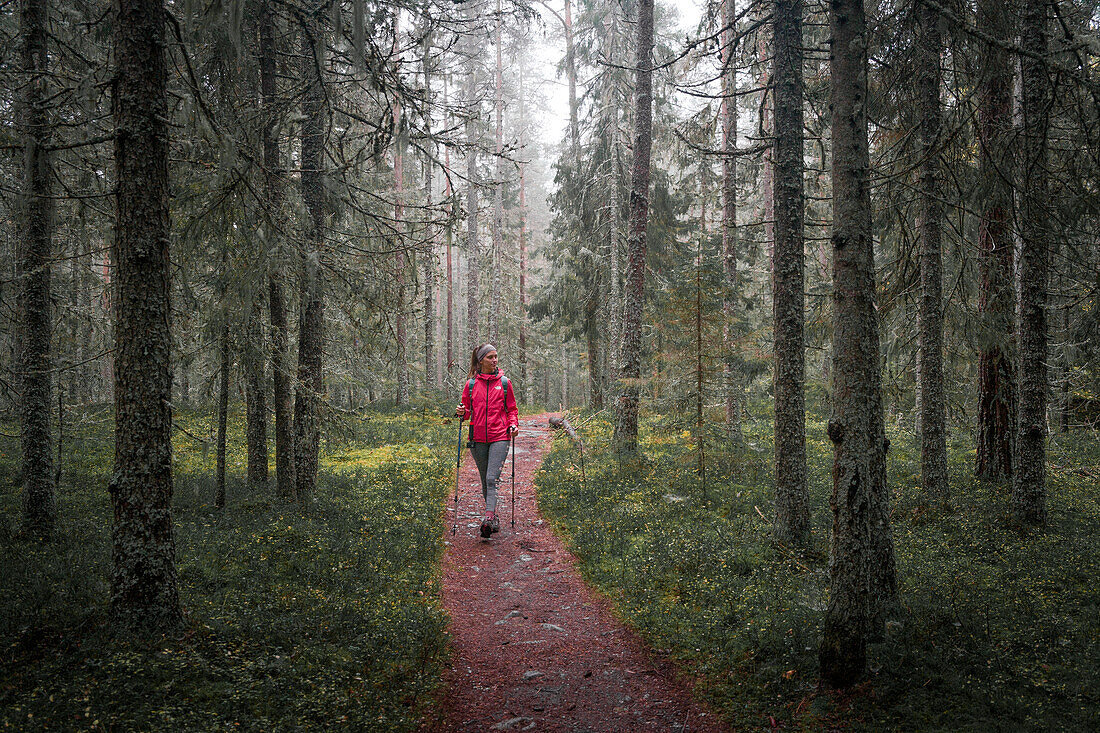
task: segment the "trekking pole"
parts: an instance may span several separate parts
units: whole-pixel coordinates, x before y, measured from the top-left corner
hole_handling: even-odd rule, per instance
[[[515,438],[514,434],[511,438],[512,459],[511,463],[512,479],[511,525],[514,530],[515,520]]]
[[[458,512],[459,476],[460,471],[462,434],[462,425],[465,415],[460,418],[458,429],[458,441],[456,461],[456,472],[454,502],[454,523],[452,529],[452,535],[454,536],[457,530]]]

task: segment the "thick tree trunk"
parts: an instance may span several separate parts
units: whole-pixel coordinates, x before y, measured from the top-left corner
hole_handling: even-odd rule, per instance
[[[302,100],[301,145],[301,185],[302,197],[308,213],[300,283],[300,304],[297,383],[294,408],[295,475],[297,495],[303,499],[312,496],[315,487],[318,467],[320,406],[323,389],[322,360],[324,331],[323,294],[320,266],[324,237],[323,147],[324,143],[324,91],[320,74],[323,67],[324,47],[319,34],[319,24],[315,20],[303,29],[301,49],[301,74],[305,89]]]
[[[620,374],[627,383],[618,395],[614,441],[618,449],[634,454],[637,449],[639,399],[638,379],[641,373],[641,323],[645,297],[645,271],[652,135],[652,86],[653,0],[639,0],[638,10],[635,100],[635,123],[628,242],[629,257],[626,281]]]
[[[115,326],[116,369],[115,396],[115,468],[109,487],[113,509],[113,565],[110,614],[115,625],[157,633],[178,627],[182,622],[177,579],[171,509],[172,489],[170,331],[170,294],[167,66],[165,55],[166,12],[162,0],[116,0],[114,26],[115,63],[112,108],[118,134],[115,140],[117,223],[115,246],[116,275]]]
[[[773,276],[775,441],[774,446],[775,475],[774,482],[776,509],[773,532],[778,542],[803,545],[809,538],[809,502],[806,474],[804,372],[805,368],[804,327],[804,210],[802,2],[798,0],[777,0],[774,9],[774,65],[772,74],[775,116],[774,173],[775,238]]]
[[[20,256],[19,271],[19,358],[15,365],[18,374],[23,484],[23,534],[43,541],[51,536],[56,518],[50,415],[52,406],[51,371],[51,326],[52,164],[49,150],[51,124],[47,110],[48,100],[47,45],[48,3],[44,0],[22,0],[20,12],[20,50],[22,96],[19,101],[18,118],[24,153]]]
[[[919,224],[921,295],[918,317],[920,362],[920,404],[921,469],[923,501],[944,506],[949,500],[947,472],[943,347],[942,258],[941,236],[943,220],[939,148],[941,120],[940,88],[941,82],[940,59],[942,45],[938,11],[921,2],[918,8],[917,72],[915,79],[920,161],[919,174]]]
[[[741,424],[739,363],[737,357],[737,329],[735,325],[736,306],[739,290],[737,267],[738,234],[737,221],[736,158],[732,155],[737,145],[737,126],[738,122],[736,68],[734,60],[736,9],[734,0],[723,0],[723,30],[721,36],[722,87],[723,97],[721,108],[722,130],[722,148],[725,155],[722,160],[722,253],[724,288],[722,301],[724,357],[723,370],[723,395],[727,436],[733,443],[738,444],[742,441]]]
[[[276,478],[278,495],[297,500],[294,472],[294,453],[292,415],[293,405],[291,384],[292,376],[289,351],[290,343],[287,313],[281,272],[286,264],[277,223],[280,216],[282,193],[282,172],[278,139],[274,133],[277,100],[275,46],[274,38],[275,24],[271,0],[264,0],[259,27],[261,91],[263,99],[263,117],[262,140],[264,164],[264,194],[268,220],[267,224],[269,312],[271,327],[271,352],[275,438]]]
[[[882,404],[878,325],[875,309],[875,288],[869,181],[870,173],[867,130],[867,30],[862,0],[834,0],[830,7],[832,38],[830,61],[833,151],[832,173],[834,222],[833,236],[834,350],[833,407],[827,430],[834,445],[833,488],[830,503],[834,516],[830,560],[830,596],[819,655],[822,677],[832,686],[848,686],[865,672],[867,642],[880,634],[883,607],[896,597],[892,534],[889,522],[885,459],[886,447]]]
[[[1049,173],[1047,167],[1047,135],[1051,94],[1047,68],[1042,60],[1048,53],[1047,17],[1049,10],[1049,0],[1026,0],[1021,29],[1023,51],[1031,55],[1021,57],[1023,131],[1022,136],[1021,196],[1023,204],[1020,213],[1022,243],[1018,272],[1019,416],[1016,440],[1012,500],[1014,512],[1019,522],[1030,525],[1044,525],[1046,520],[1045,456],[1047,391],[1047,333],[1048,229],[1046,211]]]
[[[1015,370],[1013,366],[1015,294],[1013,286],[1014,249],[1009,226],[1012,205],[1011,192],[1005,182],[1010,166],[1004,152],[1010,141],[1012,102],[1012,72],[1007,51],[993,44],[984,44],[983,51],[985,62],[979,79],[978,102],[981,180],[985,191],[979,224],[980,284],[978,307],[982,329],[980,337],[976,472],[979,477],[995,480],[1011,477],[1012,473],[1016,404]],[[1009,38],[1009,7],[1001,0],[980,0],[978,8],[978,27],[994,38]]]

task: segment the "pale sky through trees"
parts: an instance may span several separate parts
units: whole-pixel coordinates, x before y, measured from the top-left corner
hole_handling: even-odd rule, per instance
[[[543,19],[543,28],[531,31],[538,36],[535,55],[539,67],[537,83],[541,89],[530,97],[541,114],[537,119],[539,133],[534,137],[544,144],[557,146],[564,137],[568,116],[568,88],[564,76],[557,73],[557,66],[564,57],[564,42],[559,21],[546,9],[537,6]],[[667,0],[660,5],[674,8],[678,16],[674,46],[680,47],[684,34],[694,34],[703,11],[702,0]],[[563,0],[551,0],[552,7],[560,13],[563,6]],[[576,3],[574,2],[574,23],[576,20]],[[578,87],[584,83],[585,79],[578,79]]]

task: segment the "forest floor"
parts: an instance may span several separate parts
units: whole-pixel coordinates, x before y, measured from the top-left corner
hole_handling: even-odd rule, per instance
[[[610,603],[582,582],[573,557],[539,513],[532,481],[552,443],[546,414],[524,417],[516,443],[514,527],[512,522],[511,458],[505,463],[500,486],[501,532],[484,541],[477,532],[484,508],[477,471],[467,450],[460,474],[459,518],[456,535],[448,533],[443,568],[443,605],[449,615],[452,653],[437,709],[424,725],[430,731],[536,730],[541,731],[716,731],[728,728],[691,696],[690,685],[670,662],[651,653],[636,635],[613,616]],[[448,498],[448,518],[453,520],[453,497]]]

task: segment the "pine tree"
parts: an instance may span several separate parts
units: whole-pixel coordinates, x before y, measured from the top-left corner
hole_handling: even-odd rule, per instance
[[[863,0],[835,0],[830,7],[832,38],[830,56],[833,157],[832,176],[834,210],[833,255],[834,357],[833,404],[827,432],[834,445],[833,486],[830,502],[833,513],[830,565],[830,593],[819,657],[822,677],[832,686],[846,686],[857,680],[865,671],[867,642],[881,633],[883,607],[896,596],[892,533],[887,508],[886,447],[882,401],[878,328],[875,306],[875,286],[869,181],[870,173],[867,128],[867,32]]]
[[[774,173],[775,240],[773,262],[774,370],[775,430],[774,452],[775,468],[774,487],[776,506],[774,536],[781,542],[801,545],[807,541],[809,533],[809,500],[806,476],[804,375],[805,370],[804,323],[804,211],[803,154],[802,0],[777,0],[774,7],[773,70],[775,143],[773,153]]]
[[[20,11],[20,52],[22,94],[18,106],[18,118],[23,150],[23,178],[19,279],[19,358],[15,365],[19,375],[20,441],[22,452],[23,493],[23,533],[29,537],[46,540],[52,534],[56,517],[50,414],[52,405],[51,370],[51,255],[53,232],[52,185],[54,174],[50,149],[51,129],[47,37],[50,4],[44,0],[22,0]]]
[[[653,36],[653,0],[639,0],[638,7],[636,66],[634,141],[628,236],[628,263],[626,280],[620,375],[626,383],[622,388],[617,405],[614,443],[621,450],[632,454],[637,450],[639,395],[638,381],[641,375],[641,325],[645,294],[646,234],[649,208],[650,158],[652,142],[652,58]]]
[[[115,624],[156,633],[177,627],[182,621],[176,569],[171,507],[172,491],[170,332],[169,285],[170,281],[169,232],[168,128],[166,14],[162,0],[119,0],[115,4],[114,35],[115,73],[111,107],[118,132],[115,141],[117,224],[114,255],[116,265],[115,336],[116,351],[115,412],[115,467],[109,488],[114,512],[111,596],[111,615]]]

